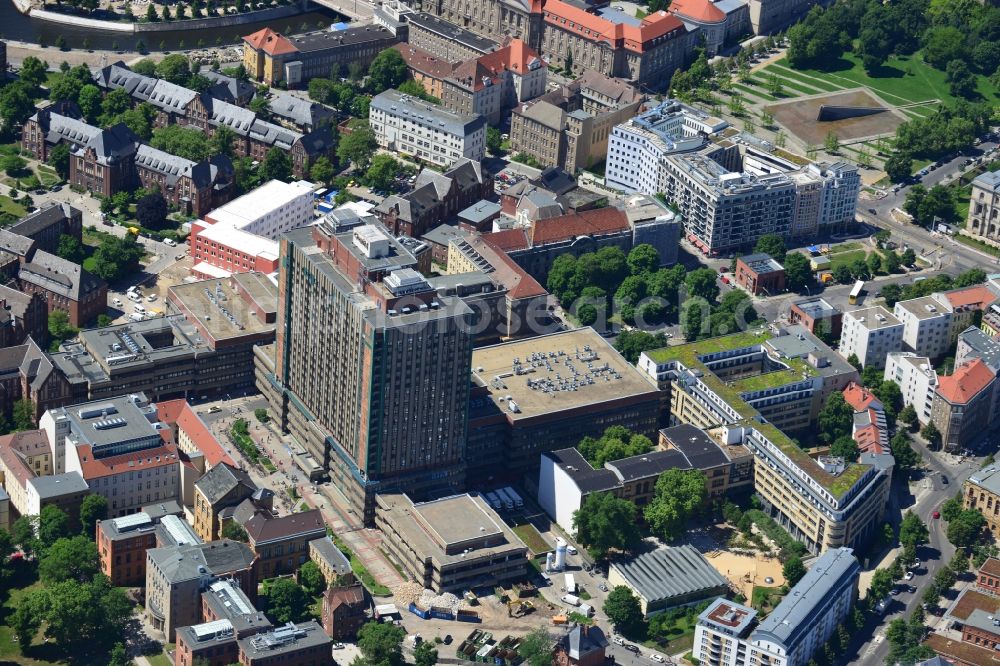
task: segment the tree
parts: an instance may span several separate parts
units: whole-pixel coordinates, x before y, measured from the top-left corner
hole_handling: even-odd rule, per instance
[[[181,54],[172,54],[164,57],[155,67],[156,75],[161,78],[178,85],[185,86],[191,75],[191,68],[187,57]]]
[[[785,269],[787,286],[792,291],[800,291],[813,282],[813,275],[809,260],[802,254],[798,252],[794,252],[786,255],[782,263]]]
[[[258,94],[249,102],[248,109],[258,116],[266,120],[271,117],[271,109],[269,99],[263,95]]]
[[[649,439],[643,435],[633,433],[623,426],[612,426],[607,428],[598,440],[587,436],[578,444],[578,448],[581,453],[595,468],[599,468],[608,462],[646,453],[652,450],[653,444]]]
[[[916,262],[916,256],[915,252],[912,248],[908,248],[901,254],[901,259],[904,265],[909,267],[913,266]]]
[[[867,256],[866,262],[870,276],[874,276],[881,272],[883,263],[882,256],[877,252],[873,252]]]
[[[21,599],[27,610],[25,618],[19,618],[19,626],[22,622],[29,627],[37,627],[44,623],[46,636],[69,653],[77,651],[93,652],[95,647],[107,649],[123,635],[126,622],[131,615],[132,608],[123,591],[112,586],[105,576],[96,576],[91,582],[82,583],[69,579],[29,593]]]
[[[270,419],[266,408],[258,408],[254,410],[254,415],[256,419],[259,423],[267,423]]]
[[[806,573],[806,569],[799,556],[792,556],[784,563],[782,571],[787,585],[792,586],[796,585]]]
[[[396,87],[406,79],[407,73],[407,66],[405,61],[396,49],[386,49],[378,54],[369,66],[367,86],[369,91],[376,95],[388,89]]]
[[[818,437],[822,442],[832,442],[841,437],[850,436],[853,426],[854,410],[845,400],[841,392],[832,392],[818,415],[817,424],[819,432]]]
[[[985,522],[981,513],[975,509],[968,509],[960,512],[954,519],[949,522],[946,535],[950,543],[957,547],[969,548],[978,541],[981,535]]]
[[[486,141],[487,150],[493,155],[499,155],[502,151],[502,135],[499,128],[491,126],[487,128]]]
[[[424,641],[419,644],[414,650],[415,666],[435,666],[438,662],[438,652],[430,642]]]
[[[958,28],[950,26],[931,27],[924,36],[924,43],[923,58],[927,63],[940,70],[945,70],[948,63],[957,60],[968,60],[967,45],[968,41]]]
[[[197,162],[204,160],[212,154],[212,149],[208,137],[199,129],[176,124],[157,128],[153,130],[150,145],[160,150]]]
[[[847,463],[856,461],[860,453],[860,450],[855,440],[850,435],[844,435],[835,440],[830,449],[830,454],[834,456],[843,457]]]
[[[940,442],[941,438],[941,434],[935,424],[931,421],[921,429],[920,433],[923,438],[924,439],[933,446],[937,446]]]
[[[667,346],[667,340],[662,333],[651,333],[639,330],[623,331],[615,338],[614,346],[631,365],[637,363],[642,352]]]
[[[234,520],[228,520],[223,526],[220,533],[223,538],[246,543],[248,542],[249,538],[245,528]]]
[[[912,430],[918,424],[918,416],[914,408],[911,404],[905,406],[897,417]]]
[[[372,155],[378,146],[372,130],[366,125],[355,129],[349,134],[342,136],[337,149],[337,156],[341,164],[352,163],[357,171],[366,171],[371,161]]]
[[[661,261],[659,253],[651,244],[643,243],[635,246],[629,253],[626,260],[629,270],[632,275],[640,275],[646,273],[654,273],[660,266]]]
[[[960,495],[956,495],[943,503],[940,508],[941,515],[943,519],[949,522],[955,520],[961,513],[964,510],[961,497]]]
[[[113,282],[123,275],[133,271],[137,266],[145,252],[132,235],[128,234],[123,238],[109,236],[103,239],[101,244],[95,251],[92,257],[92,272],[99,277],[109,282]]]
[[[361,658],[355,661],[351,666],[402,666],[406,663],[402,653],[402,643],[406,634],[404,628],[394,625],[375,622],[368,622],[362,626],[358,633],[357,646],[361,653]]]
[[[18,83],[9,83],[0,90],[0,119],[3,123],[4,132],[9,135],[15,128],[20,128],[33,113],[34,105],[29,85]]]
[[[702,298],[711,303],[717,299],[719,292],[719,288],[717,283],[718,275],[712,268],[701,268],[690,272],[685,279],[685,285],[687,289],[689,298]]]
[[[109,656],[108,666],[133,666],[134,662],[128,656],[124,644],[120,643],[116,643],[113,648]]]
[[[83,534],[96,538],[96,524],[100,521],[106,519],[108,514],[108,504],[107,500],[104,496],[96,494],[88,494],[81,503],[80,514],[80,521]]]
[[[640,601],[627,586],[617,585],[608,594],[602,608],[604,612],[619,632],[627,632],[640,626],[643,618]]]
[[[26,160],[15,154],[3,157],[0,161],[0,165],[7,174],[8,176],[17,177],[24,175],[27,164]]]
[[[629,500],[616,498],[611,493],[594,493],[588,495],[580,509],[573,513],[573,523],[577,540],[586,546],[590,555],[596,559],[605,557],[610,549],[625,551],[632,549],[640,542],[642,537],[636,521],[637,506]]]
[[[401,164],[390,155],[384,154],[377,154],[371,159],[371,164],[365,173],[365,178],[371,188],[384,191],[389,189],[392,185],[400,170]]]
[[[225,155],[232,158],[235,154],[234,149],[234,144],[236,137],[235,131],[226,126],[220,126],[211,138],[210,145],[212,151],[217,154]],[[325,157],[320,159],[326,159]]]
[[[526,666],[550,666],[552,663],[552,655],[554,642],[543,628],[539,628],[526,635],[521,641],[518,651]]]
[[[265,181],[272,180],[286,181],[290,179],[292,175],[292,166],[288,153],[280,148],[272,147],[266,154],[265,158],[261,166],[262,174]]]
[[[704,504],[707,494],[704,474],[698,470],[683,470],[674,468],[669,470],[660,476],[656,483],[654,496],[644,510],[644,516],[652,532],[666,541],[671,541],[680,535],[688,521]]]
[[[78,97],[78,104],[82,113],[87,121],[92,123],[96,122],[102,111],[102,105],[103,97],[100,89],[96,85],[88,84],[81,87]]]
[[[890,441],[890,448],[895,461],[896,466],[902,469],[907,470],[915,468],[919,463],[919,457],[912,447],[909,438],[904,432],[901,431],[896,433]]]
[[[928,529],[922,520],[915,514],[911,511],[907,511],[902,520],[900,526],[899,540],[901,544],[906,545],[918,546],[927,543],[928,539]]]
[[[963,98],[970,98],[976,96],[977,79],[965,61],[956,59],[949,62],[946,69],[946,80],[953,96]]]
[[[266,592],[268,603],[268,615],[272,616],[279,624],[302,621],[308,614],[308,609],[310,601],[304,589],[292,580],[287,578],[282,578],[272,582]]]
[[[66,180],[69,176],[69,167],[70,153],[68,145],[64,143],[59,143],[51,149],[49,153],[48,164],[54,168],[61,179]]]
[[[140,225],[145,228],[156,230],[162,229],[166,223],[168,211],[168,205],[163,195],[158,192],[154,192],[143,197],[137,201],[135,215]]]
[[[90,581],[100,571],[97,548],[95,542],[89,537],[81,535],[70,538],[60,538],[47,548],[39,563],[39,577],[47,585],[68,580],[73,580],[83,583]]]
[[[69,315],[65,310],[59,309],[55,309],[48,315],[48,331],[53,338],[61,342],[77,334],[78,330],[69,323]]]
[[[777,234],[765,234],[759,238],[754,248],[754,252],[767,254],[781,264],[785,259],[786,253],[786,246],[783,237]]]
[[[884,168],[891,181],[896,182],[902,182],[911,176],[913,168],[912,163],[912,156],[908,153],[904,151],[894,151],[884,163]]]
[[[81,264],[85,258],[86,254],[84,246],[76,236],[65,234],[60,235],[57,251],[57,255],[66,260],[77,264]]]
[[[335,171],[333,166],[329,159],[325,156],[321,156],[314,161],[310,168],[309,174],[312,181],[324,184],[329,183],[333,178]]]
[[[38,518],[38,528],[37,533],[40,544],[43,549],[47,549],[53,545],[57,540],[70,536],[69,525],[69,520],[67,514],[56,506],[51,504],[43,507],[40,512]]]
[[[41,60],[34,56],[28,56],[22,61],[22,65],[17,78],[22,82],[33,88],[37,88],[46,80],[48,67],[48,63]]]
[[[868,598],[877,601],[884,599],[892,588],[894,584],[889,568],[877,569],[873,575],[870,584]]]
[[[326,580],[317,564],[314,561],[310,560],[300,566],[297,575],[297,579],[300,585],[313,597],[320,595],[326,588]]]

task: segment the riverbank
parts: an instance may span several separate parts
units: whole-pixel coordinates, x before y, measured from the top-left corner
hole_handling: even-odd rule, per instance
[[[266,21],[276,21],[300,15],[307,11],[301,4],[276,7],[226,16],[176,20],[159,22],[138,22],[108,21],[39,9],[29,9],[28,15],[34,19],[51,23],[134,35],[159,32],[208,30],[231,27]]]
[[[64,61],[73,66],[84,64],[91,67],[98,67],[121,60],[129,66],[144,58],[148,58],[156,62],[165,57],[168,53],[151,53],[144,55],[133,51],[121,53],[115,51],[101,50],[86,51],[82,50],[73,50],[61,51],[54,47],[45,47],[27,42],[7,41],[7,61],[18,68],[26,57],[33,56],[49,63],[51,67],[56,67]]]

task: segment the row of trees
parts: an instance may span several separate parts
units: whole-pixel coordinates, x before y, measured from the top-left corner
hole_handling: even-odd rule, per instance
[[[985,133],[990,126],[992,109],[989,103],[971,103],[959,99],[954,105],[938,107],[934,115],[923,118],[916,118],[906,121],[896,129],[895,150],[885,162],[885,170],[892,181],[899,182],[909,179],[913,172],[913,162],[914,158],[933,159],[961,150],[972,144],[975,138]]]

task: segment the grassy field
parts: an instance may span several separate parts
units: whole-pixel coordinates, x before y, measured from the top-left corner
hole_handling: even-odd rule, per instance
[[[537,529],[530,523],[524,524],[512,527],[514,532],[525,544],[534,556],[535,555],[546,553],[552,550],[552,546],[548,544]]]
[[[18,217],[22,217],[27,214],[27,210],[22,206],[6,195],[0,195],[0,212],[9,213]]]
[[[802,84],[819,92],[864,86],[873,90],[889,103],[900,105],[937,99],[950,104],[956,100],[951,94],[943,72],[932,67],[921,60],[918,53],[911,56],[892,56],[874,76],[869,76],[865,71],[858,56],[848,53],[836,61],[826,70],[792,70],[784,58],[758,72],[761,79],[766,80],[768,75],[775,74],[784,81],[786,92],[802,89]],[[984,100],[996,103],[1000,97],[986,77],[977,76],[977,90]],[[929,110],[921,109],[918,114],[925,115]]]
[[[67,663],[64,659],[48,659],[42,654],[51,646],[42,644],[40,633],[30,651],[30,656],[21,655],[20,647],[16,639],[13,629],[6,623],[17,606],[21,598],[28,592],[41,588],[42,584],[37,580],[26,588],[10,590],[8,598],[0,610],[3,615],[4,624],[0,625],[0,664],[16,664],[22,666],[42,666]]]

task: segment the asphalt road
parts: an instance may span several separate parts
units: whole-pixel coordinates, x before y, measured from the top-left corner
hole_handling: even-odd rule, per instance
[[[889,623],[898,617],[906,617],[922,603],[922,596],[939,569],[946,565],[955,553],[955,549],[948,541],[945,535],[946,523],[942,520],[933,518],[932,514],[945,501],[959,491],[965,480],[980,467],[980,459],[968,459],[958,464],[952,463],[953,456],[931,452],[921,443],[914,439],[913,446],[925,463],[928,471],[925,478],[930,481],[931,488],[920,492],[915,503],[892,512],[893,522],[897,523],[904,511],[912,511],[925,521],[929,532],[929,543],[918,549],[918,558],[922,561],[916,570],[914,579],[904,582],[916,588],[915,593],[903,592],[892,598],[892,602],[885,616],[871,620],[859,634],[869,638],[852,652],[847,662],[873,666],[885,664],[889,646],[885,638],[885,631]],[[899,496],[895,487],[890,500],[895,502]],[[948,486],[941,481],[942,476],[949,478]]]

